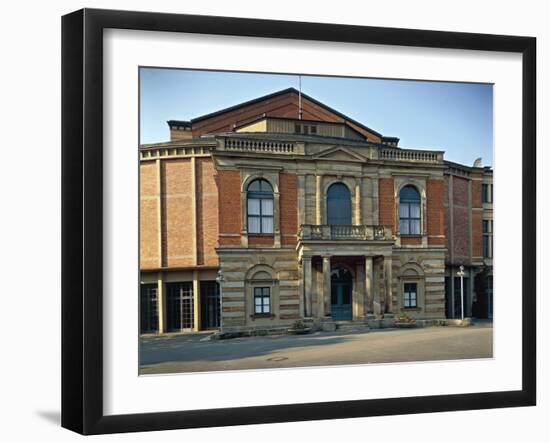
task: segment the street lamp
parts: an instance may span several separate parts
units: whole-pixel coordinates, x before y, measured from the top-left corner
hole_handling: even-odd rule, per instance
[[[465,274],[463,265],[460,265],[460,271],[457,272],[457,274],[460,278],[461,288],[461,319],[464,320],[464,294],[463,279]]]
[[[219,310],[219,321],[220,333],[224,332],[223,331],[223,287],[222,285],[225,280],[222,270],[220,269],[216,278],[216,282],[217,281],[219,285],[220,296],[219,298],[220,300],[219,305],[220,303]]]

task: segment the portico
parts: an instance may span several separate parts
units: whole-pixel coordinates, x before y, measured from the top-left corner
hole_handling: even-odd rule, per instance
[[[390,228],[381,226],[311,225],[303,225],[298,245],[298,252],[301,262],[303,282],[303,318],[316,320],[351,321],[365,322],[369,318],[379,319],[388,314],[392,314],[394,302],[393,297],[392,249],[394,243]]]

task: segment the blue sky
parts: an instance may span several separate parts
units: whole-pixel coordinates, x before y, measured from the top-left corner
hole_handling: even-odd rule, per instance
[[[385,135],[399,137],[401,148],[444,150],[446,159],[471,166],[476,158],[482,157],[484,165],[493,165],[493,85],[459,83],[302,76],[302,91],[307,94],[348,116]],[[142,68],[140,79],[141,114],[140,119],[140,143],[151,143],[169,140],[167,120],[187,120],[280,90],[292,87],[298,88],[298,75],[283,75],[198,71],[174,69]]]

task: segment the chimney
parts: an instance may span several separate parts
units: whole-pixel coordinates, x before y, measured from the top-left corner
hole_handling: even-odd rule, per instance
[[[383,136],[381,139],[381,143],[392,147],[397,147],[400,139],[396,137],[389,137]]]
[[[187,140],[193,138],[192,126],[191,122],[187,121],[169,120],[167,123],[170,129],[170,141]]]

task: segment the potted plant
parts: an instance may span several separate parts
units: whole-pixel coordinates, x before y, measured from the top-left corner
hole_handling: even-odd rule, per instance
[[[289,332],[293,334],[298,334],[298,335],[302,334],[306,334],[310,332],[311,328],[307,327],[303,320],[297,320],[292,324],[291,328],[288,329]]]
[[[404,314],[404,315],[399,316],[395,322],[395,326],[401,328],[413,328],[417,327],[416,320],[408,315]]]

